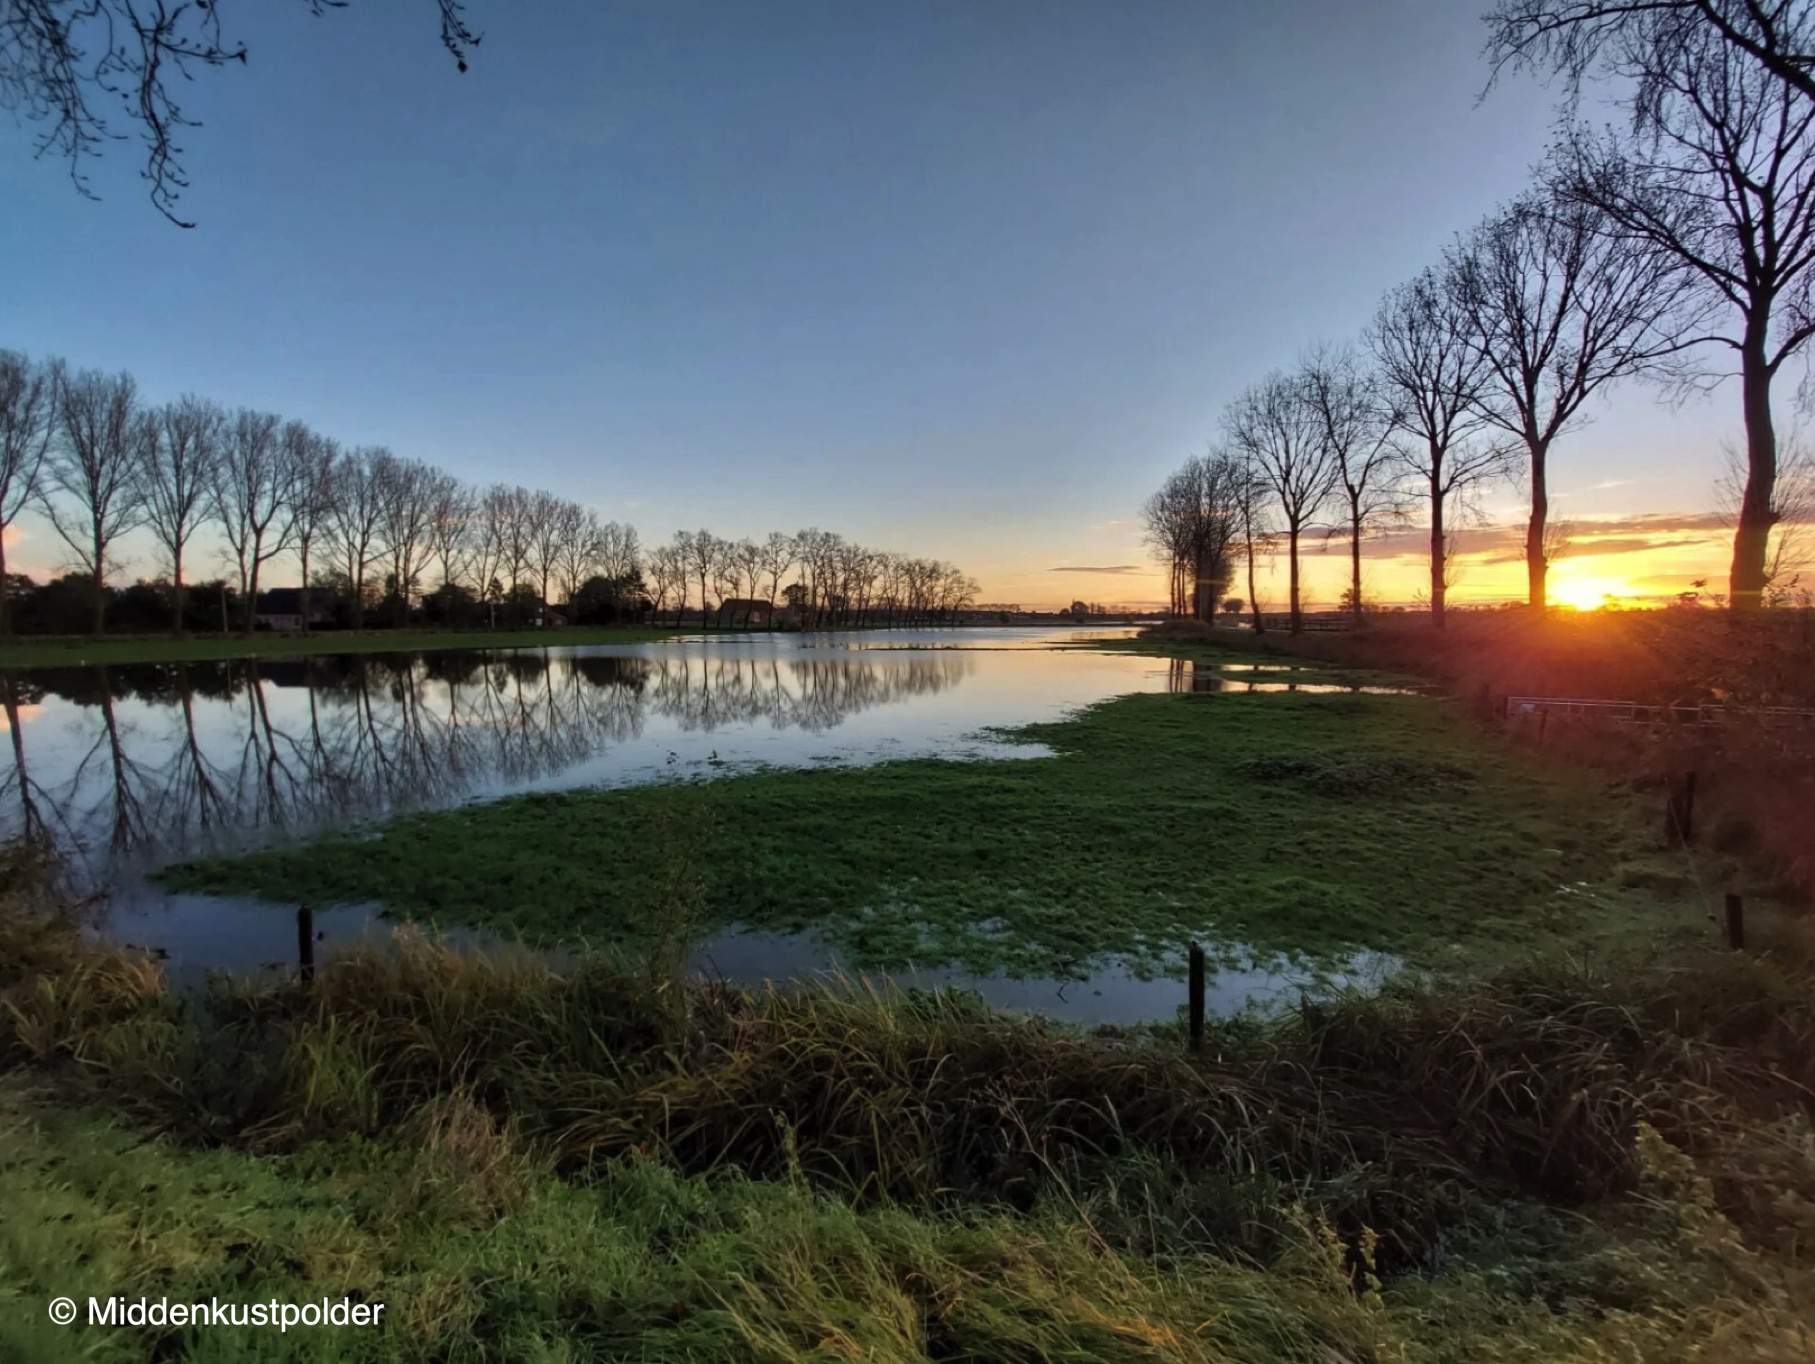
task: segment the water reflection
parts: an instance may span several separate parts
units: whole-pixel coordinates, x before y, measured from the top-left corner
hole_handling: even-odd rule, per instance
[[[819,735],[860,712],[954,689],[975,667],[964,655],[785,655],[771,650],[670,652],[536,651],[438,653],[37,669],[1,677],[12,762],[0,785],[0,837],[25,832],[53,837],[81,880],[97,881],[169,856],[243,844],[268,831],[299,832],[395,810],[534,786],[640,737],[654,719],[668,732],[708,734],[738,725]]]
[[[1278,693],[1408,695],[1420,694],[1416,688],[1359,684],[1300,681],[1258,681],[1244,675],[1294,671],[1293,665],[1242,665],[1214,664],[1176,659],[1171,661],[1168,672],[1168,691],[1178,694],[1274,694]]]

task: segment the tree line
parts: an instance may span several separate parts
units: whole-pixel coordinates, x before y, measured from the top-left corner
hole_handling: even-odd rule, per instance
[[[1228,404],[1218,445],[1171,476],[1144,508],[1148,540],[1171,573],[1173,611],[1208,617],[1236,562],[1245,560],[1253,605],[1255,553],[1284,548],[1293,629],[1301,628],[1300,542],[1315,529],[1347,537],[1352,562],[1345,606],[1362,611],[1361,540],[1380,525],[1421,510],[1429,532],[1429,610],[1439,626],[1444,617],[1454,526],[1477,513],[1473,494],[1496,477],[1516,480],[1528,502],[1524,552],[1529,606],[1547,605],[1547,574],[1563,543],[1549,511],[1552,459],[1593,396],[1627,379],[1649,380],[1679,392],[1737,374],[1745,440],[1729,576],[1730,608],[1746,612],[1786,597],[1788,565],[1771,550],[1773,534],[1793,508],[1777,428],[1777,379],[1815,334],[1815,10],[1806,0],[1657,0],[1502,0],[1487,17],[1492,68],[1529,68],[1564,80],[1556,140],[1525,192],[1452,242],[1438,261],[1387,294],[1358,342],[1313,347],[1293,369],[1267,375]],[[1597,129],[1579,116],[1578,96],[1587,82],[1601,81],[1625,114],[1624,123]]]
[[[5,531],[27,510],[40,511],[69,552],[86,590],[89,629],[104,632],[110,606],[129,606],[141,626],[147,584],[134,595],[109,589],[106,578],[122,567],[121,539],[142,530],[157,546],[169,629],[181,636],[197,621],[188,580],[198,535],[215,530],[229,575],[213,585],[226,631],[229,600],[242,630],[253,631],[272,562],[288,555],[301,574],[297,615],[306,629],[333,603],[335,624],[404,626],[419,618],[446,625],[543,625],[558,603],[572,620],[607,623],[696,611],[704,622],[718,600],[726,623],[747,624],[780,596],[805,626],[946,621],[976,598],[976,583],[949,563],[868,549],[818,528],[733,542],[699,529],[645,553],[635,529],[552,493],[501,483],[481,488],[381,446],[344,447],[301,422],[189,395],[161,404],[145,402],[133,379],[0,350],[0,638],[11,633],[19,578],[6,572]]]

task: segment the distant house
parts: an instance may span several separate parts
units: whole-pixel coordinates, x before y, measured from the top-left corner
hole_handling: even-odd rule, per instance
[[[257,599],[255,617],[256,627],[273,631],[296,632],[304,629],[302,590],[298,588],[277,588],[261,592]],[[332,615],[325,607],[327,593],[317,592],[311,595],[307,625],[311,628],[331,623]]]
[[[718,609],[718,624],[722,627],[739,624],[768,626],[772,623],[774,612],[773,603],[769,600],[728,598],[721,602]]]

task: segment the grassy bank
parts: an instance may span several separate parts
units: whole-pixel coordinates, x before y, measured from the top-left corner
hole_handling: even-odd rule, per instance
[[[0,669],[118,663],[211,661],[226,659],[324,654],[378,653],[457,649],[487,649],[651,642],[675,637],[680,631],[635,626],[511,631],[410,630],[317,632],[308,634],[269,633],[227,636],[190,636],[182,639],[166,636],[121,638],[67,637],[17,640],[0,646]]]
[[[660,976],[593,959],[560,973],[522,956],[464,956],[414,938],[326,963],[314,986],[223,987],[198,1000],[173,997],[154,963],[83,940],[62,908],[30,894],[30,864],[15,854],[0,879],[0,1357],[58,1359],[1041,1360],[1323,1364],[1805,1358],[1815,1171],[1805,1103],[1815,1076],[1815,972],[1793,939],[1763,959],[1713,952],[1623,961],[1609,971],[1526,969],[1456,987],[1399,986],[1271,1023],[1217,1026],[1203,1058],[1185,1056],[1167,1034],[1089,1037],[945,996],[678,990]],[[55,1294],[250,1301],[359,1297],[388,1307],[379,1329],[326,1331],[55,1328],[44,1311]]]
[[[1391,695],[1130,695],[1011,737],[1051,747],[1053,757],[968,762],[910,761],[860,768],[757,771],[705,783],[541,794],[400,818],[309,844],[171,867],[164,883],[187,891],[250,892],[288,903],[380,901],[398,915],[477,925],[534,940],[636,946],[650,937],[677,873],[699,888],[688,926],[701,931],[728,924],[825,934],[847,962],[865,969],[948,962],[1031,975],[1072,974],[1107,952],[1163,969],[1196,937],[1330,960],[1366,948],[1437,965],[1494,958],[1553,941],[1590,943],[1705,927],[1703,898],[1729,886],[1734,867],[1662,854],[1649,798],[1538,764],[1429,698]]]
[[[1698,774],[1701,823],[1721,844],[1754,852],[1782,887],[1804,898],[1815,897],[1815,823],[1805,813],[1815,804],[1815,725],[1797,716],[1772,716],[1772,708],[1815,712],[1815,610],[1772,610],[1736,616],[1724,611],[1678,609],[1646,611],[1468,611],[1452,613],[1442,631],[1418,613],[1381,613],[1356,632],[1254,635],[1179,621],[1146,633],[1131,647],[1179,656],[1236,651],[1255,662],[1334,670],[1385,670],[1444,686],[1456,695],[1493,706],[1507,695],[1628,701],[1661,706],[1713,704],[1724,710],[1717,726],[1665,723],[1623,727],[1551,716],[1548,748],[1552,757],[1617,776],[1653,779],[1693,769]]]

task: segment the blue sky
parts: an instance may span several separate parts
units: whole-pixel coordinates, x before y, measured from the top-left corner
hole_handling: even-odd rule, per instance
[[[952,558],[980,577],[988,600],[1156,600],[1163,590],[1137,541],[1137,505],[1171,467],[1205,447],[1227,398],[1313,341],[1356,335],[1384,291],[1434,259],[1446,241],[1520,188],[1548,140],[1554,94],[1522,79],[1487,96],[1477,7],[1452,0],[1300,0],[1277,4],[929,0],[925,3],[470,3],[484,41],[463,77],[440,47],[428,0],[363,0],[319,19],[291,0],[228,10],[252,60],[192,87],[187,232],[169,226],[145,201],[135,146],[120,143],[92,173],[98,204],[75,195],[59,162],[33,159],[28,129],[0,136],[1,345],[135,374],[152,399],[192,391],[297,417],[348,443],[382,443],[470,478],[547,486],[634,522],[651,544],[684,525],[734,536],[816,524],[880,546]],[[1737,393],[1675,413],[1636,388],[1617,395],[1555,457],[1561,512],[1584,517],[1704,511],[1721,440],[1737,428]],[[44,533],[29,526],[17,551],[27,567],[54,564]],[[1138,574],[1065,574],[1053,567],[1131,565]]]

